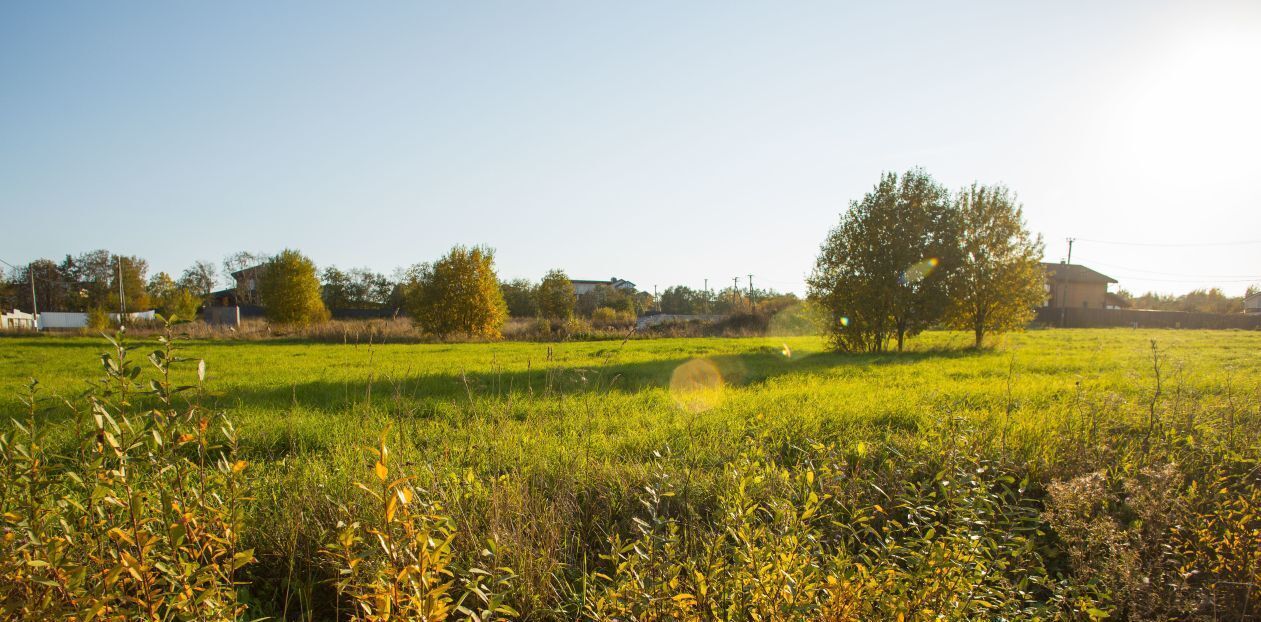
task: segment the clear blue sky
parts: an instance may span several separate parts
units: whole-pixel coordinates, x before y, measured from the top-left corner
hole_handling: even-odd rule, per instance
[[[651,291],[653,284],[723,285],[752,272],[757,286],[801,292],[821,240],[847,204],[870,188],[882,171],[922,166],[951,188],[978,181],[1006,183],[1020,194],[1031,229],[1046,237],[1048,261],[1062,259],[1067,235],[1081,238],[1072,258],[1119,278],[1127,289],[1175,292],[1216,284],[1235,294],[1261,279],[1261,243],[1185,247],[1101,244],[1084,240],[1157,243],[1257,242],[1261,229],[1261,2],[1145,2],[799,3],[695,2],[204,3],[8,2],[0,9],[0,258],[13,263],[99,248],[146,257],[154,270],[179,271],[196,259],[218,260],[232,251],[300,248],[322,266],[392,268],[435,258],[456,242],[496,247],[501,276],[537,278],[554,266],[577,278],[624,277]]]

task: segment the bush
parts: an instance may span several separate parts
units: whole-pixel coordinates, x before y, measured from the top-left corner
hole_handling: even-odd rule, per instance
[[[107,331],[110,327],[110,319],[109,314],[103,307],[95,306],[89,309],[87,316],[87,329],[93,332]]]
[[[265,263],[259,278],[258,292],[268,319],[276,324],[304,326],[329,320],[330,315],[322,300],[319,280],[314,263],[297,251],[287,249]]]
[[[573,315],[576,299],[573,284],[565,273],[560,270],[552,270],[547,273],[536,290],[537,304],[539,312],[544,318],[553,319],[567,319]]]
[[[231,422],[202,409],[198,402],[176,397],[192,387],[177,387],[171,380],[172,367],[180,361],[169,330],[148,358],[155,371],[151,380],[140,385],[142,368],[133,361],[120,333],[112,342],[114,351],[103,356],[104,380],[85,408],[76,408],[78,450],[59,456],[47,450],[47,427],[40,419],[45,405],[33,380],[25,397],[27,422],[12,421],[0,438],[0,608],[4,619],[41,620],[237,620],[245,609],[236,596],[237,571],[254,559],[251,551],[238,548],[243,522],[239,477],[247,463],[235,458],[236,440]],[[200,363],[197,376],[203,380],[205,367]]]
[[[494,252],[489,248],[455,246],[448,254],[432,264],[421,264],[411,269],[406,286],[406,302],[408,312],[423,329],[443,338],[455,334],[463,334],[475,337],[500,338],[502,327],[507,318],[507,306],[494,269]]]
[[[634,312],[616,310],[609,307],[601,307],[594,310],[591,317],[591,325],[597,328],[628,328],[635,325],[636,319]]]

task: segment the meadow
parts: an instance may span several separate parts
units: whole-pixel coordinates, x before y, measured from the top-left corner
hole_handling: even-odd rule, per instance
[[[391,619],[422,611],[430,619],[904,619],[1251,619],[1261,606],[1261,332],[1113,330],[1036,330],[1003,337],[993,348],[976,351],[965,333],[929,332],[912,341],[908,352],[873,355],[831,353],[814,337],[677,339],[551,343],[337,344],[284,341],[188,340],[177,342],[184,360],[171,365],[170,385],[203,386],[171,398],[231,418],[242,486],[240,546],[253,552],[234,579],[245,617]],[[84,391],[101,390],[102,354],[113,348],[100,337],[41,337],[0,339],[0,405],[7,418],[26,419],[20,398],[29,378],[39,378],[38,420],[48,463],[66,462],[83,440]],[[429,573],[423,581],[390,572],[399,545]],[[414,602],[392,601],[401,582],[425,595]],[[425,508],[404,519],[390,504],[396,493],[402,505]],[[142,355],[161,345],[146,337],[131,344]],[[130,408],[157,399],[137,393]]]

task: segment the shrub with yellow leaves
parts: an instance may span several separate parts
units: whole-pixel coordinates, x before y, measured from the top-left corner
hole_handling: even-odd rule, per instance
[[[204,361],[197,364],[197,384],[177,385],[172,376],[174,366],[190,361],[179,356],[168,324],[157,348],[145,357],[152,368],[147,386],[141,386],[142,367],[133,360],[121,332],[109,340],[113,350],[101,356],[105,376],[99,387],[86,395],[87,407],[66,400],[75,413],[80,443],[73,457],[49,454],[41,422],[47,406],[33,380],[25,399],[27,422],[13,421],[0,440],[0,611],[5,619],[130,620],[235,620],[245,611],[236,594],[236,572],[253,559],[252,551],[237,549],[244,514],[238,477],[247,465],[236,457],[236,434],[229,420],[202,407],[198,398],[205,375]]]

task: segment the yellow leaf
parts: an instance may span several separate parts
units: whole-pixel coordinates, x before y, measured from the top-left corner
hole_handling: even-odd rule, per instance
[[[380,461],[375,463],[374,471],[379,480],[384,482],[388,476],[388,470],[384,463]]]
[[[232,467],[232,473],[239,473],[245,469],[248,465],[247,461],[241,460],[237,460]]]
[[[386,514],[386,522],[391,522],[397,510],[398,504],[398,497],[393,495],[387,503]]]

